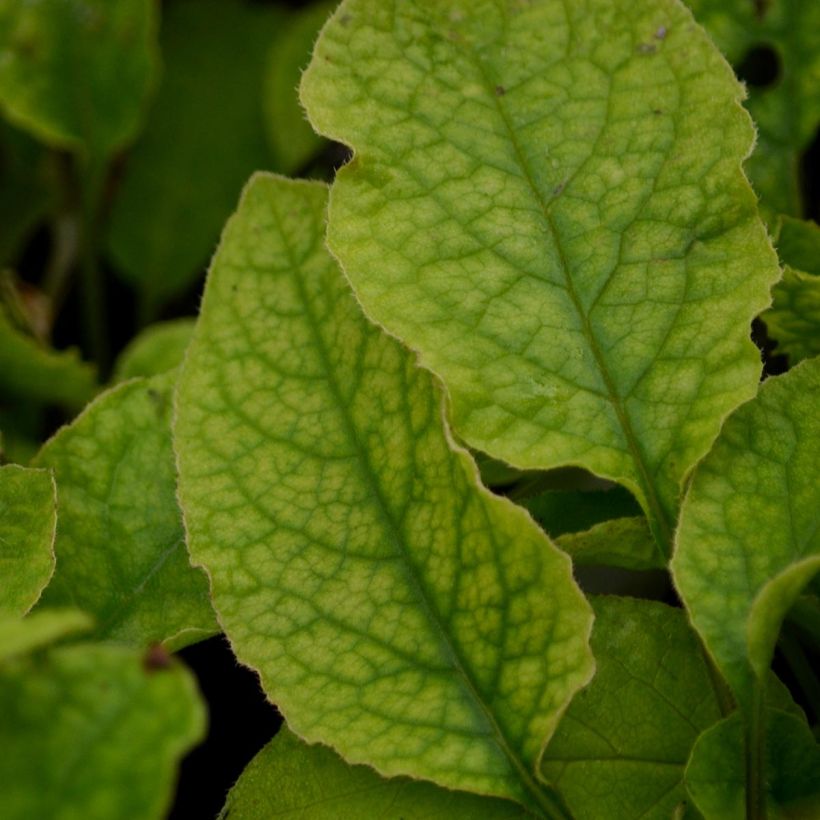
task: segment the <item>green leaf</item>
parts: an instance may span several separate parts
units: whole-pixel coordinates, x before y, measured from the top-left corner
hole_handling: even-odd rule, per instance
[[[130,381],[103,394],[72,424],[60,430],[43,448],[34,463],[52,468],[57,482],[59,515],[56,540],[57,570],[42,599],[47,606],[76,605],[95,616],[97,637],[140,647],[159,641],[175,649],[219,631],[210,605],[207,581],[202,572],[190,567],[180,513],[176,500],[174,459],[171,442],[170,423],[175,372],[150,379]]]
[[[167,299],[188,287],[206,266],[243,185],[254,170],[271,167],[273,161],[266,143],[260,88],[264,76],[266,54],[280,25],[281,15],[277,9],[239,0],[181,0],[165,5],[161,37],[165,66],[163,79],[144,132],[128,159],[125,175],[112,213],[107,247],[121,275],[142,293],[144,317],[150,318]]]
[[[306,745],[284,727],[247,767],[230,793],[221,816],[222,820],[265,820],[269,818],[298,816],[302,820],[364,820],[368,818],[400,818],[404,820],[510,820],[531,817],[526,811],[510,802],[442,789],[431,784],[404,778],[382,779],[370,767],[349,765],[331,750],[320,745]]]
[[[744,743],[743,722],[737,712],[706,731],[697,742],[686,770],[686,786],[693,800],[705,817],[723,820],[745,820],[750,816],[764,816],[770,820],[810,820],[820,813],[820,749],[805,721],[794,715],[772,709],[767,711],[768,718],[767,737],[765,745],[765,814],[748,815],[746,806],[747,778],[742,759],[736,752]]]
[[[691,467],[708,451],[727,413],[754,394],[760,371],[759,355],[749,338],[749,323],[769,302],[769,288],[780,272],[740,164],[754,142],[751,121],[738,105],[743,92],[716,49],[680,4],[666,0],[597,0],[571,5],[560,0],[386,3],[375,0],[346,0],[323,31],[302,84],[302,98],[316,129],[355,148],[357,157],[337,175],[331,196],[328,240],[368,314],[419,352],[423,364],[442,377],[451,398],[454,427],[468,444],[516,466],[542,468],[574,464],[627,486],[644,507],[661,548],[669,554],[682,483]]]
[[[573,700],[544,755],[543,774],[559,788],[577,820],[658,820],[670,818],[676,806],[685,801],[683,774],[691,749],[701,732],[720,719],[720,712],[700,646],[682,611],[654,602],[606,596],[592,599],[596,617],[591,643],[598,667],[592,683]]]
[[[616,486],[602,490],[590,491],[586,490],[580,491],[553,490],[520,500],[516,497],[516,501],[526,508],[551,537],[558,537],[568,533],[580,532],[611,519],[639,515],[640,508],[632,496],[624,489]]]
[[[726,423],[715,447],[697,469],[683,506],[672,567],[677,586],[698,631],[743,705],[749,708],[753,689],[767,672],[782,617],[820,566],[820,483],[816,480],[820,459],[820,418],[816,412],[820,395],[820,359],[805,361],[785,375],[765,381],[757,398],[737,411]]]
[[[583,532],[563,534],[556,541],[560,548],[569,554],[575,564],[616,566],[634,570],[661,569],[665,567],[666,563],[651,535],[645,517],[627,517],[602,522]]]
[[[54,571],[55,558],[53,548],[56,524],[56,489],[52,475],[47,470],[35,470],[9,465],[0,468],[0,617],[10,615],[22,616],[36,603]]]
[[[0,9],[0,104],[9,119],[51,146],[78,151],[95,160],[105,159],[131,139],[139,127],[158,66],[158,56],[155,43],[156,3],[151,0],[5,0]]]
[[[334,0],[319,2],[291,15],[282,29],[268,55],[265,75],[263,104],[267,136],[282,171],[296,173],[320,150],[324,142],[313,130],[306,118],[295,91],[298,87],[301,75],[310,60],[311,51],[321,27],[337,4]]]
[[[23,332],[12,323],[3,306],[0,303],[0,389],[5,397],[36,399],[41,402],[59,404],[71,410],[79,409],[92,397],[96,389],[96,374],[94,368],[81,360],[76,350],[59,351],[51,350]]]
[[[820,5],[815,2],[795,2],[783,0],[686,0],[731,62],[738,67],[752,50],[768,47],[775,52],[779,71],[773,82],[765,87],[750,87],[747,105],[758,127],[758,139],[755,151],[748,163],[748,169],[768,218],[780,213],[802,215],[799,167],[800,154],[811,142],[820,124],[820,96],[816,93],[820,79]]]
[[[91,629],[93,622],[87,614],[75,609],[45,609],[36,611],[23,619],[16,617],[0,616],[0,663],[17,656],[28,654],[36,650],[54,643],[66,636]]]
[[[178,761],[204,734],[205,712],[191,674],[169,659],[169,668],[152,669],[137,652],[119,647],[92,645],[75,645],[0,665],[0,747],[0,783],[4,820],[28,820],[32,818],[102,820],[118,817],[149,820],[163,817],[169,804]]]
[[[149,377],[167,372],[179,366],[182,361],[193,331],[194,319],[183,318],[171,321],[157,323],[148,327],[135,337],[121,354],[116,364],[113,381],[117,382],[136,377]]]
[[[225,233],[210,274],[200,319],[180,378],[175,436],[180,470],[180,493],[194,561],[207,567],[220,620],[241,662],[259,671],[266,692],[301,738],[332,744],[351,763],[370,763],[382,774],[419,776],[446,786],[516,799],[538,811],[549,810],[551,797],[534,780],[539,754],[572,695],[592,674],[587,642],[592,613],[571,577],[570,561],[552,545],[523,510],[481,488],[474,462],[442,430],[442,393],[410,353],[366,321],[324,243],[326,187],[261,175],[254,177]]]
[[[777,349],[787,355],[792,363],[820,354],[820,228],[815,223],[781,217],[777,240],[779,256],[785,265],[783,279],[773,287],[773,306],[761,316],[766,324],[769,335],[778,342]]]

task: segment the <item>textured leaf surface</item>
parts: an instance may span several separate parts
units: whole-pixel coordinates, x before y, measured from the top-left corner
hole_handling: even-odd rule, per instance
[[[0,468],[0,616],[23,615],[36,603],[54,570],[54,554],[53,547],[56,523],[56,491],[52,475],[47,470],[33,470],[10,465]]]
[[[79,645],[0,664],[0,742],[4,751],[0,759],[0,790],[5,820],[28,820],[32,818],[106,820],[114,817],[135,820],[162,818],[169,802],[177,763],[184,753],[204,735],[205,713],[191,676],[178,663],[159,670],[147,669],[140,654],[119,647]]]
[[[10,119],[50,145],[84,151],[96,158],[104,158],[128,141],[137,131],[157,67],[158,59],[155,40],[156,4],[150,0],[5,0],[0,9],[0,104]]]
[[[23,655],[51,644],[68,635],[89,630],[93,623],[87,614],[75,609],[40,609],[22,619],[18,617],[0,616],[0,663],[16,656]]]
[[[820,78],[820,3],[787,0],[686,0],[689,5],[733,64],[740,65],[748,54],[763,48],[771,48],[776,54],[777,71],[773,81],[764,87],[750,87],[747,106],[758,126],[758,144],[748,164],[749,172],[768,216],[784,213],[800,216],[802,212],[799,172],[799,156],[812,140],[820,123],[820,96],[816,93]]]
[[[298,172],[323,146],[324,142],[314,131],[307,120],[296,93],[302,73],[310,61],[310,55],[320,29],[337,3],[322,1],[291,15],[276,39],[268,55],[265,75],[263,105],[267,135],[281,170],[290,173]]]
[[[784,277],[773,289],[773,306],[763,316],[769,335],[778,342],[778,352],[786,353],[792,363],[820,354],[820,227],[813,222],[797,220],[785,217],[780,220],[777,243],[779,256],[784,264]]]
[[[442,789],[431,784],[404,778],[382,779],[370,767],[349,765],[331,750],[320,745],[308,746],[283,727],[272,742],[254,758],[231,791],[222,815],[223,820],[266,820],[270,818],[299,818],[303,820],[367,820],[397,818],[408,820],[509,820],[531,817],[524,809],[510,802]]]
[[[44,402],[61,404],[71,409],[80,409],[93,395],[96,388],[95,368],[81,360],[76,350],[56,351],[47,348],[22,332],[12,323],[4,308],[0,304],[0,387],[3,393],[18,398],[34,399]]]
[[[471,458],[448,441],[442,429],[440,392],[406,350],[366,321],[324,244],[326,188],[259,175],[247,188],[238,212],[228,225],[211,271],[200,320],[180,378],[176,429],[182,500],[193,559],[208,569],[219,618],[240,660],[260,671],[265,690],[299,736],[335,746],[349,761],[370,763],[383,773],[416,775],[447,786],[515,798],[537,807],[547,798],[533,780],[537,758],[573,692],[591,675],[587,639],[592,613],[571,578],[570,561],[552,546],[524,511],[482,489]]]
[[[169,297],[190,285],[206,266],[217,243],[222,226],[232,211],[242,186],[253,171],[273,166],[264,131],[261,89],[266,55],[280,25],[281,14],[274,8],[237,0],[181,0],[164,6],[161,43],[165,63],[162,82],[144,132],[130,156],[122,185],[112,213],[108,247],[121,274],[141,291],[150,312]]]
[[[672,817],[674,808],[685,800],[683,773],[692,747],[700,733],[721,717],[700,647],[682,611],[661,604],[629,598],[599,597],[593,599],[596,620],[591,643],[598,667],[594,680],[572,702],[547,749],[543,769],[544,775],[557,785],[577,820],[660,820]]]
[[[672,566],[676,583],[698,631],[742,703],[748,704],[752,685],[766,673],[783,616],[820,565],[820,417],[817,412],[820,395],[820,360],[808,360],[785,375],[765,381],[757,398],[737,411],[727,422],[714,448],[697,470],[683,507]]]
[[[765,816],[771,820],[809,820],[820,815],[820,749],[804,719],[778,710],[768,710],[768,729],[765,750]],[[744,743],[743,722],[737,712],[703,733],[695,746],[685,774],[687,789],[695,803],[705,817],[723,820],[746,820],[746,776],[742,757],[737,753]]]
[[[98,636],[137,646],[163,641],[176,648],[219,631],[209,602],[207,580],[202,572],[190,567],[179,508],[176,501],[174,459],[171,442],[170,417],[175,373],[150,379],[130,382],[103,394],[71,425],[62,429],[44,446],[35,463],[53,468],[58,487],[57,570],[42,600],[47,605],[76,605],[95,616]]]
[[[168,372],[180,365],[193,332],[194,320],[185,318],[176,320],[154,324],[144,330],[132,340],[119,357],[115,368],[114,381],[121,381],[137,377],[148,377]]]
[[[724,61],[684,8],[671,0],[597,0],[568,4],[559,0],[389,3],[378,0],[346,0],[325,28],[302,84],[302,98],[318,131],[353,146],[358,156],[338,174],[331,197],[328,239],[368,314],[421,353],[423,363],[443,378],[451,397],[455,428],[469,444],[517,466],[542,468],[574,463],[623,484],[636,494],[650,517],[655,536],[668,553],[681,480],[711,444],[725,415],[755,392],[760,357],[749,339],[749,322],[769,302],[769,286],[779,276],[775,258],[740,166],[753,141],[753,128],[737,102],[743,94]]]

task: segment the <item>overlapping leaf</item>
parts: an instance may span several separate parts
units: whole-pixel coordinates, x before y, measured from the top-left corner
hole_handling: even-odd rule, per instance
[[[185,318],[151,325],[135,337],[124,350],[117,361],[113,381],[121,381],[136,377],[148,377],[161,374],[178,367],[181,363],[193,331],[194,320]]]
[[[472,459],[449,442],[442,428],[440,391],[407,351],[367,322],[323,244],[326,188],[259,175],[252,181],[227,229],[211,270],[200,319],[180,379],[175,437],[180,466],[180,493],[194,561],[207,567],[220,620],[240,660],[260,671],[265,690],[300,737],[333,745],[352,763],[369,763],[386,775],[410,774],[448,786],[517,799],[539,812],[551,804],[549,792],[536,783],[535,768],[543,746],[573,693],[591,674],[587,643],[591,614],[570,574],[570,565],[522,510],[480,488]]]
[[[750,320],[767,304],[778,266],[740,167],[754,140],[751,122],[738,104],[743,94],[723,59],[685,9],[674,0],[563,2],[559,0],[385,3],[375,0],[346,0],[325,27],[302,85],[302,99],[317,130],[352,146],[358,155],[338,176],[331,195],[328,239],[368,314],[421,353],[423,363],[443,378],[451,398],[455,428],[471,444],[514,465],[546,468],[572,462],[625,485],[639,497],[662,549],[669,551],[681,480],[710,446],[725,415],[755,392],[760,359],[749,339]]]
[[[145,315],[150,317],[165,300],[186,287],[203,271],[216,245],[222,225],[228,217],[247,178],[255,170],[276,167],[266,144],[261,91],[266,56],[283,19],[276,8],[238,0],[179,0],[164,7],[161,41],[165,64],[162,82],[143,134],[129,157],[122,186],[113,208],[108,247],[120,273],[142,293]]]
[[[62,429],[44,446],[35,463],[52,468],[57,481],[59,513],[56,544],[57,570],[42,600],[47,605],[74,605],[94,615],[97,636],[136,646],[163,641],[175,648],[218,632],[209,600],[206,577],[189,565],[181,516],[176,500],[174,460],[171,443],[170,418],[175,372],[161,376],[128,382],[102,395],[71,425]]]
[[[204,733],[205,714],[191,676],[175,662],[162,669],[147,668],[140,654],[124,648],[89,644],[52,649],[44,653],[0,661],[0,746],[0,788],[4,820],[28,820],[32,818],[106,820],[115,817],[151,820],[163,817],[170,799],[176,765],[182,756]]]
[[[697,736],[720,718],[720,708],[696,637],[689,627],[684,613],[658,603],[625,598],[601,597],[592,600],[597,618],[591,643],[598,667],[592,683],[573,700],[544,756],[543,774],[559,787],[576,820],[667,820],[686,799],[683,782],[684,769]]]
[[[6,0],[0,7],[0,105],[10,119],[50,145],[82,152],[96,161],[103,160],[133,137],[140,123],[157,68],[158,60],[155,38],[157,4],[149,0]]]
[[[81,360],[77,350],[57,351],[51,350],[23,332],[12,323],[2,304],[0,304],[0,386],[5,397],[10,396],[16,399],[32,399],[41,402],[61,404],[70,409],[80,409],[93,395],[96,388],[95,368]]]
[[[399,817],[403,820],[521,820],[531,816],[522,808],[510,802],[442,789],[431,784],[403,778],[383,779],[366,766],[350,766],[331,750],[319,745],[307,746],[285,728],[254,758],[231,791],[221,817],[225,820],[265,820],[273,818],[298,816],[302,820],[327,820]]]
[[[773,288],[773,306],[762,315],[770,336],[778,342],[778,352],[786,353],[793,364],[805,358],[820,355],[820,228],[815,223],[783,217],[780,221],[777,240],[778,252],[784,265],[783,279]]]
[[[820,417],[817,412],[820,395],[820,359],[804,361],[786,375],[765,381],[757,398],[737,411],[727,422],[712,452],[699,466],[683,506],[672,567],[676,582],[695,626],[743,705],[753,709],[754,691],[766,675],[782,618],[820,566]]]
[[[31,470],[12,465],[0,467],[0,617],[12,615],[22,616],[36,603],[54,571],[54,554],[53,547],[56,524],[56,491],[52,475],[47,470]]]
[[[758,144],[748,164],[749,171],[767,214],[771,216],[781,213],[802,216],[802,198],[800,189],[799,166],[800,155],[814,137],[820,124],[820,96],[816,93],[820,78],[820,5],[815,2],[792,2],[785,0],[686,0],[689,5],[733,64],[740,67],[747,57],[761,59],[761,53],[768,48],[774,53],[773,77],[764,86],[750,86],[747,105],[758,127]]]

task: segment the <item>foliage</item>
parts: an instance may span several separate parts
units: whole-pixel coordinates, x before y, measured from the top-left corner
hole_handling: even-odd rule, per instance
[[[344,0],[291,7],[282,0],[9,0],[0,7],[0,705],[0,813],[5,818],[160,818],[172,810],[179,761],[206,736],[206,704],[184,661],[189,646],[221,633],[285,720],[277,735],[240,761],[214,736],[225,771],[245,769],[227,796],[222,818],[515,818],[768,820],[820,816],[820,528],[820,239],[809,149],[820,125],[820,23],[814,3],[627,0]],[[203,677],[214,713],[232,697]],[[758,73],[774,58],[773,80],[760,83]]]

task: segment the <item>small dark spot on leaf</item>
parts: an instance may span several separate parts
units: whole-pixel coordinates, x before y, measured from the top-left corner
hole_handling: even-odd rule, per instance
[[[231,285],[231,290],[232,292],[236,292],[238,289],[238,285],[234,283],[234,284]]]
[[[560,195],[563,191],[568,181],[564,180],[553,188],[553,195],[556,196]]]
[[[352,20],[352,15],[348,13],[345,13],[340,16],[339,21],[342,26],[348,26]]]
[[[663,114],[663,110],[659,108],[654,108],[653,110],[653,114],[658,115],[659,115]]]
[[[501,85],[496,85],[495,88],[495,92],[497,96],[504,96],[506,93],[506,89]]]
[[[653,36],[657,39],[660,40],[664,40],[667,34],[667,30],[666,26],[660,25]]]
[[[656,52],[657,48],[655,44],[649,43],[639,43],[636,48],[637,52],[640,54],[651,54]]]
[[[149,673],[169,668],[171,664],[171,656],[165,648],[159,644],[155,644],[150,646],[143,658],[143,667]]]

